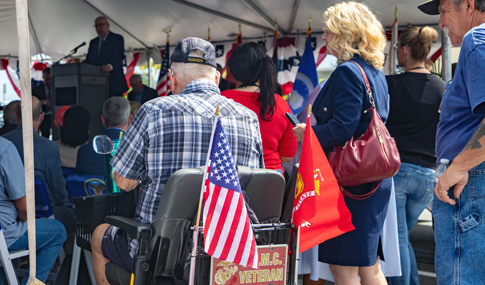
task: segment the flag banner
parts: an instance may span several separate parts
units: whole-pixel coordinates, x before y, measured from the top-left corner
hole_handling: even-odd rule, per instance
[[[301,57],[300,53],[295,46],[295,38],[278,38],[277,45],[267,52],[268,55],[273,55],[273,59],[275,63],[278,74],[277,73],[278,82],[282,87],[283,95],[291,94],[293,87],[293,83],[298,71],[298,67]]]
[[[291,109],[294,114],[298,114],[303,108],[307,101],[309,94],[313,91],[314,87],[318,84],[318,78],[313,51],[311,38],[308,38],[304,52],[299,65],[298,72],[295,79],[293,86],[293,90],[289,99],[289,105]]]
[[[161,65],[159,76],[156,89],[159,97],[166,96],[168,95],[170,89],[170,80],[168,74],[168,70],[170,59],[170,46],[168,40],[166,46],[165,50],[161,50],[161,56],[162,60]]]
[[[204,249],[206,253],[216,258],[230,262],[258,269],[258,253],[252,228],[250,224],[235,165],[231,152],[230,146],[222,125],[220,120],[217,116],[217,125],[213,137],[213,141],[205,184],[203,216],[204,228]]]
[[[7,75],[8,78],[12,86],[12,87],[18,96],[21,97],[20,88],[20,81],[18,77],[18,74],[14,69],[9,66],[9,60],[7,59],[1,59],[2,69],[4,69],[6,71]]]
[[[129,65],[127,66],[125,74],[125,78],[128,84],[129,89],[131,87],[129,84],[129,79],[134,73],[135,68],[137,64],[138,60],[140,56],[140,52],[138,52],[133,54],[133,59]]]
[[[224,54],[224,45],[222,44],[220,45],[216,45],[215,48],[216,57],[218,58],[223,56]]]
[[[221,76],[225,79],[236,84],[238,83],[236,81],[230,72],[227,68],[227,63],[234,49],[238,44],[242,43],[242,33],[239,33],[236,38],[236,43],[233,44],[231,50],[229,50],[226,56],[226,63],[223,68]]]
[[[326,45],[322,47],[319,51],[316,63],[316,64],[317,69],[319,65],[320,65],[327,55],[327,49]]]
[[[299,253],[305,251],[325,241],[355,229],[351,220],[351,214],[345,204],[344,199],[332,170],[311,125],[310,117],[308,117],[303,141],[296,187],[294,200],[292,221],[300,231],[300,244]]]

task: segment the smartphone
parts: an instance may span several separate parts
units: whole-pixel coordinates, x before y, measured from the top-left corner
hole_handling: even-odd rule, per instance
[[[287,112],[286,115],[287,118],[293,126],[295,126],[300,123],[296,116],[293,114],[289,112]]]

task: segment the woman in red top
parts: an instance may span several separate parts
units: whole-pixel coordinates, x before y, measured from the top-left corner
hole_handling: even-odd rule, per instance
[[[283,171],[282,162],[287,162],[292,160],[296,153],[297,145],[296,139],[292,133],[292,126],[285,116],[286,112],[291,112],[288,103],[280,96],[276,94],[278,83],[276,79],[276,68],[271,58],[267,56],[263,47],[256,43],[251,42],[237,45],[228,61],[228,66],[231,73],[236,80],[238,88],[224,91],[220,94],[235,101],[254,111],[258,116],[260,125],[265,165],[267,169],[279,170]]]

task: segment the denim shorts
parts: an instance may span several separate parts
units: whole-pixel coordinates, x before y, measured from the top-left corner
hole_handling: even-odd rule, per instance
[[[118,265],[130,271],[132,270],[133,257],[131,257],[130,253],[129,242],[126,234],[121,230],[114,226],[110,226],[106,231],[103,238],[101,246],[103,256]]]
[[[455,205],[447,204],[441,201],[435,196],[433,202],[433,211],[436,247],[435,254],[435,267],[439,284],[485,284],[485,166],[484,162],[468,172],[469,174],[469,180],[460,196]],[[449,191],[449,196],[453,198],[452,187]]]

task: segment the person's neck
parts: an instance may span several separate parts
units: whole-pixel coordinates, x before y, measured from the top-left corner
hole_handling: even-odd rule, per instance
[[[404,65],[406,72],[421,73],[430,73],[426,68],[424,62],[415,62],[411,63]]]
[[[243,87],[239,87],[235,89],[236,91],[249,92],[258,92],[260,91],[260,87],[258,86],[241,86]]]

